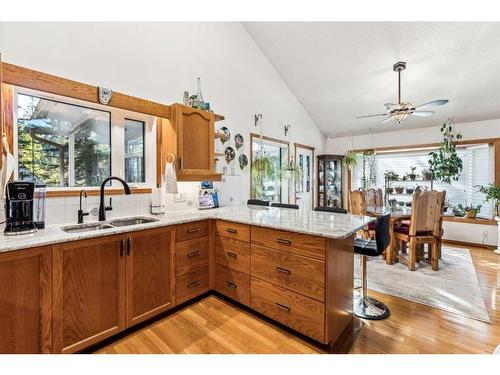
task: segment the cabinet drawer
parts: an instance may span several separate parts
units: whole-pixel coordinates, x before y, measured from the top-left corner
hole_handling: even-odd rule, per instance
[[[209,283],[208,268],[207,266],[195,269],[181,275],[178,275],[176,279],[176,293],[177,303],[181,303],[204,293],[208,291]]]
[[[250,275],[224,267],[217,263],[216,268],[216,290],[230,298],[248,306],[250,303]]]
[[[216,236],[215,245],[215,254],[216,263],[229,268],[249,274],[250,272],[250,245],[249,243],[223,237]]]
[[[208,237],[201,237],[190,240],[183,241],[176,244],[176,273],[179,274],[184,273],[194,268],[208,265],[209,254],[208,256],[209,242]]]
[[[235,239],[240,241],[244,241],[249,242],[250,240],[250,226],[245,224],[236,223],[222,220],[217,220],[216,225],[216,234],[223,237]]]
[[[324,301],[324,294],[325,262],[277,250],[251,245],[251,275],[275,284],[320,301]]]
[[[182,224],[178,224],[176,227],[176,241],[179,242],[191,239],[203,237],[208,236],[209,228],[208,220],[202,220],[204,221],[199,221]]]
[[[264,281],[251,277],[251,307],[257,311],[299,332],[320,342],[324,343],[325,337],[324,320],[325,322],[324,309],[324,304],[320,302],[285,289]]]
[[[251,236],[253,244],[290,252],[296,254],[315,258],[323,260],[325,259],[325,238],[298,233],[278,230],[260,227],[252,226]]]

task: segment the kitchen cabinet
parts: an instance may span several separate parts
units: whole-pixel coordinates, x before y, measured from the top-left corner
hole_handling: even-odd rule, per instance
[[[164,163],[171,153],[176,156],[176,169],[178,181],[196,181],[211,180],[220,181],[221,175],[216,173],[215,168],[215,155],[214,151],[215,137],[215,125],[216,117],[214,113],[200,110],[179,104],[175,104],[170,107],[172,115],[170,120],[163,119],[160,123],[161,127],[159,131],[159,136],[161,140],[161,151],[162,169]]]
[[[343,156],[339,155],[320,155],[318,158],[318,177],[317,206],[322,207],[337,207],[342,208],[342,176],[343,172],[342,163]]]
[[[122,236],[108,236],[95,239],[84,240],[55,245],[53,249],[53,288],[54,292],[53,331],[54,353],[75,352],[100,341],[125,329],[126,324],[125,317],[125,268],[126,264],[125,243]]]
[[[134,325],[166,310],[173,306],[175,302],[174,298],[175,292],[174,278],[175,272],[175,239],[173,226],[155,229],[133,232],[126,235],[126,266],[127,294],[126,298],[127,304],[127,316],[126,323],[127,327]]]
[[[0,257],[0,353],[16,354],[21,353],[29,354],[34,353],[50,353],[52,349],[52,295],[51,246],[3,253]]]

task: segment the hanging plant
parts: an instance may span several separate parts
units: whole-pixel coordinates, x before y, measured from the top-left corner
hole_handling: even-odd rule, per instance
[[[283,165],[280,171],[280,174],[282,178],[292,182],[292,184],[295,184],[302,179],[302,171],[298,165],[292,160],[288,163]]]
[[[349,150],[344,156],[342,160],[342,164],[348,169],[351,170],[356,166],[358,161],[358,157],[356,153],[352,150]]]
[[[439,149],[429,154],[431,158],[428,162],[430,171],[433,179],[441,182],[450,184],[452,180],[456,181],[458,180],[463,169],[463,162],[458,155],[456,151],[456,141],[462,139],[462,135],[459,133],[455,134],[453,127],[453,119],[449,119],[442,125],[440,130],[443,138]]]
[[[255,158],[252,162],[252,166],[251,171],[253,179],[255,183],[253,188],[254,192],[254,197],[259,197],[264,189],[264,182],[268,179],[272,178],[275,172],[275,167],[273,158],[269,156],[264,153],[262,153]]]

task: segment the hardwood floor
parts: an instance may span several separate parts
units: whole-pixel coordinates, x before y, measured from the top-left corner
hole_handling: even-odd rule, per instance
[[[366,321],[356,320],[353,331],[345,337],[352,345],[346,350],[350,353],[492,353],[500,341],[500,258],[490,250],[469,247],[490,316],[492,324],[482,322],[396,297],[371,291],[371,295],[387,304],[391,311],[390,317],[382,321]],[[310,353],[343,352],[346,348],[338,348],[328,349],[317,345],[271,323],[216,296],[209,296],[170,315],[96,350],[96,353],[272,353]]]

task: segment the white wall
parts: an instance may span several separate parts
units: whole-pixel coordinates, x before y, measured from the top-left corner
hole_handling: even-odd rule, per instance
[[[283,125],[292,124],[292,141],[316,147],[316,155],[324,152],[325,138],[315,124],[258,47],[239,23],[0,23],[0,46],[3,60],[12,63],[98,86],[107,86],[117,91],[167,104],[182,102],[183,91],[196,92],[196,76],[202,77],[202,89],[205,100],[210,102],[213,110],[226,116],[226,120],[215,125],[230,128],[232,139],[230,145],[234,145],[234,135],[240,133],[245,137],[245,145],[237,154],[243,152],[249,157],[249,132],[259,132],[254,127],[253,114],[263,113],[264,135],[284,139]],[[218,184],[222,192],[222,204],[239,204],[249,199],[249,166],[242,173],[235,159],[235,170],[240,176],[226,177],[224,183]],[[187,202],[175,204],[171,200],[168,208],[187,207],[196,194],[196,187],[192,184],[182,184],[181,190],[189,193]],[[141,206],[145,211],[150,198],[126,197],[124,202],[145,200]],[[73,207],[63,221],[74,222]],[[75,200],[71,198],[58,205],[74,206]],[[129,204],[123,202],[123,215]],[[55,215],[50,215],[50,221],[63,219],[54,219]],[[57,206],[55,201],[49,205]]]
[[[367,134],[352,137],[352,145],[353,149],[359,149],[385,147],[407,146],[422,144],[437,143],[441,142],[440,125],[430,128],[425,128],[376,133],[371,135]],[[445,239],[496,246],[498,233],[497,226],[444,222]],[[500,119],[492,119],[494,120],[456,124],[455,128],[463,135],[463,140],[470,140],[500,137]],[[328,139],[326,143],[326,153],[337,154],[343,154],[347,151],[351,144],[351,137],[336,138]],[[396,126],[400,127],[404,127],[404,123]]]

